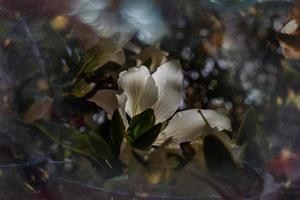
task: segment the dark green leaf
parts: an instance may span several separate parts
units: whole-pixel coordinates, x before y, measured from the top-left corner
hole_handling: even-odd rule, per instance
[[[216,136],[212,135],[209,135],[204,138],[204,142],[203,146],[205,159],[208,170],[213,176],[221,177],[227,179],[236,179],[238,168],[230,152],[229,151],[220,139]]]
[[[110,130],[110,138],[112,143],[113,151],[115,157],[119,157],[120,152],[120,148],[122,143],[124,139],[125,133],[125,129],[123,121],[120,114],[118,110],[115,110],[111,121]]]
[[[268,155],[269,149],[268,144],[266,140],[263,136],[256,136],[256,137],[246,142],[243,150],[241,154],[241,158],[240,159],[244,162],[253,167],[260,168],[258,169],[263,169],[266,159]]]
[[[80,132],[77,130],[70,127],[68,127],[59,123],[48,121],[43,121],[41,120],[36,122],[36,124],[37,128],[45,134],[55,142],[65,147],[66,148],[78,153],[86,154],[87,155],[91,155],[90,147],[90,143],[89,140],[86,135],[84,135]]]
[[[148,109],[138,115],[133,117],[129,125],[129,127],[127,131],[127,141],[131,144],[139,137],[144,134],[144,133],[155,125],[155,118],[153,109]]]
[[[160,132],[162,127],[162,123],[159,123],[151,128],[147,131],[145,132],[139,137],[135,140],[133,141],[132,146],[133,147],[137,149],[144,150],[146,150],[150,148],[155,141],[158,136]]]
[[[240,145],[252,138],[255,138],[257,134],[257,123],[255,110],[251,107],[246,113],[242,123],[238,132],[237,139],[237,144]]]
[[[62,145],[64,148],[68,149],[77,153],[83,154],[95,160],[95,158],[107,160],[111,157],[111,153],[108,145],[101,137],[94,134],[89,133],[88,135],[84,134],[73,128],[63,125],[59,123],[48,121],[43,121],[41,120],[36,122],[37,128],[58,144]]]
[[[93,151],[93,153],[94,157],[106,160],[111,160],[112,156],[112,153],[110,147],[104,139],[100,136],[94,133],[89,132],[87,135],[90,141]]]
[[[260,176],[252,169],[247,168],[236,164],[231,154],[222,142],[217,136],[209,135],[204,138],[204,152],[207,168],[209,172],[212,176],[216,177],[218,181],[223,184],[230,185],[231,189],[237,190],[238,193],[243,195],[243,197],[249,197],[254,196],[261,192],[262,188],[262,180]]]

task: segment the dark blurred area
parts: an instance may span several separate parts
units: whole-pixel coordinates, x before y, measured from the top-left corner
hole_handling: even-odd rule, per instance
[[[262,131],[269,142],[272,151],[268,158],[272,169],[287,164],[279,157],[288,151],[291,156],[293,169],[283,167],[284,176],[277,179],[294,187],[286,187],[275,197],[262,199],[297,199],[299,192],[299,173],[300,137],[300,67],[298,59],[286,59],[278,39],[283,25],[290,19],[299,17],[298,2],[257,0],[232,1],[204,0],[179,1],[165,0],[0,0],[0,174],[0,199],[97,199],[152,199],[147,197],[122,194],[118,197],[110,197],[117,194],[106,193],[98,188],[103,182],[106,172],[102,169],[95,169],[91,163],[81,156],[75,155],[53,143],[30,126],[30,122],[43,117],[55,120],[76,128],[82,132],[92,129],[105,133],[109,126],[104,111],[86,100],[99,89],[108,88],[116,89],[118,74],[125,69],[142,64],[149,66],[152,71],[167,60],[178,59],[183,67],[185,78],[184,84],[185,92],[179,109],[193,108],[214,109],[230,116],[235,132],[240,127],[243,115],[251,105],[255,108]],[[95,63],[88,63],[88,59],[95,55]],[[210,196],[196,199],[222,199]],[[292,181],[286,174],[293,176]],[[270,170],[277,175],[278,171]],[[79,194],[81,189],[85,195]]]

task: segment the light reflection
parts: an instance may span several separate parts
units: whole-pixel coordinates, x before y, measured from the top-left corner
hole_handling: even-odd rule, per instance
[[[96,31],[99,36],[107,37],[111,37],[117,33],[126,34],[136,32],[137,34],[137,38],[144,43],[149,44],[153,44],[160,40],[167,32],[166,26],[160,14],[159,9],[153,1],[143,0],[128,0],[121,3],[120,7],[116,6],[117,2],[108,0],[75,0],[72,5],[70,15],[75,16],[83,23],[90,26]]]
[[[156,6],[152,0],[126,0],[122,5],[121,14],[124,19],[131,25],[136,28],[138,33],[137,36],[143,42],[148,44],[152,44],[156,42],[160,39],[165,35],[167,30],[165,25],[160,15],[159,10]]]

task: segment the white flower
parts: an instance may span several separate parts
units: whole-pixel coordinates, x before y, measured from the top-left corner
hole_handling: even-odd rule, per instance
[[[282,52],[284,56],[286,59],[295,60],[299,60],[300,58],[300,50],[299,46],[300,42],[299,24],[299,20],[293,19],[292,19],[285,23],[277,37],[278,37],[279,43],[282,48]]]
[[[206,128],[206,122],[200,114],[198,109],[192,109],[176,113],[181,99],[181,95],[183,91],[183,74],[179,61],[170,61],[163,64],[151,75],[148,68],[144,66],[132,68],[119,74],[118,84],[122,92],[111,90],[99,90],[90,101],[95,102],[98,106],[103,108],[108,114],[108,116],[112,116],[113,110],[118,109],[122,114],[125,121],[125,126],[127,127],[127,121],[125,117],[125,112],[131,117],[136,116],[148,108],[152,108],[154,111],[156,122],[157,123],[163,122],[170,118],[171,118],[167,126],[158,137],[155,143],[157,145],[161,144],[167,139],[171,137],[175,143],[180,143],[194,140],[202,134]],[[231,131],[231,126],[230,121],[227,117],[212,110],[200,110],[212,128],[216,128],[219,130],[227,130]]]

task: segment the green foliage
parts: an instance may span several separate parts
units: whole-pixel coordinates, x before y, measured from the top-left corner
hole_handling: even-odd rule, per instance
[[[241,125],[238,133],[237,142],[239,145],[243,145],[243,150],[241,154],[241,160],[248,163],[255,167],[257,167],[261,169],[263,169],[266,158],[268,154],[268,144],[263,134],[262,135],[259,131],[256,114],[254,109],[251,107],[247,112],[244,117],[244,119]]]
[[[250,140],[250,139],[255,137],[258,133],[257,123],[255,110],[251,107],[247,112],[244,117],[243,121],[239,129],[237,137],[237,144],[240,145],[244,144],[245,142]]]
[[[134,116],[130,122],[129,127],[127,130],[126,138],[130,145],[134,148],[142,150],[146,150],[151,147],[154,142],[158,136],[162,128],[163,124],[164,123],[160,123],[155,125],[155,119],[154,110],[152,109],[148,109],[138,115]]]
[[[111,40],[107,39],[108,40],[102,40],[100,44],[96,45],[90,49],[86,52],[83,58],[82,64],[83,68],[82,67],[82,72],[88,74],[96,71],[97,70],[112,59],[112,56],[116,53],[117,47],[113,42],[112,38]]]
[[[241,195],[241,197],[250,197],[255,196],[262,191],[263,186],[263,182],[261,177],[253,169],[240,165],[236,163],[232,156],[230,152],[223,143],[217,136],[211,135],[207,135],[204,140],[204,152],[207,168],[210,174],[215,178],[222,184],[224,188],[230,186],[230,189],[237,195]],[[223,188],[219,188],[220,191],[224,190]]]
[[[93,83],[87,83],[84,79],[80,79],[80,80],[76,82],[71,91],[71,94],[78,98],[82,97],[86,95],[93,90],[96,85],[96,84],[92,82]]]
[[[229,151],[220,139],[216,136],[212,135],[209,135],[204,138],[204,141],[203,146],[205,159],[207,166],[208,171],[214,176],[221,177],[222,177],[226,179],[236,179],[238,168],[238,167]]]
[[[113,115],[110,126],[110,140],[111,138],[113,152],[115,157],[119,157],[120,153],[120,148],[122,143],[124,139],[125,133],[126,135],[124,124],[121,116],[118,110],[115,110],[113,114]]]
[[[89,132],[88,131],[87,136],[91,145],[91,151],[94,155],[96,158],[101,159],[108,160],[109,162],[112,158],[112,153],[110,147],[104,139],[99,135],[95,133]]]
[[[129,127],[127,130],[127,134],[126,137],[127,141],[131,144],[139,137],[145,133],[147,131],[152,128],[155,124],[155,118],[153,109],[148,109],[138,115],[134,116],[130,122]]]
[[[135,149],[145,150],[149,149],[155,141],[158,136],[160,132],[162,127],[162,123],[159,123],[148,130],[146,131],[140,136],[132,143],[132,147],[137,148]]]
[[[50,138],[56,143],[61,145],[65,148],[77,153],[85,155],[94,160],[97,159],[101,159],[109,161],[112,157],[110,148],[108,144],[98,135],[91,133],[84,134],[73,128],[63,125],[59,123],[48,121],[40,121],[42,120],[36,122],[36,127]]]

